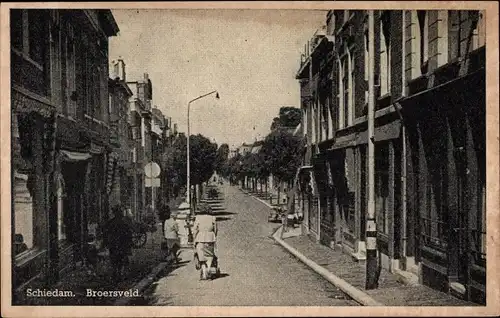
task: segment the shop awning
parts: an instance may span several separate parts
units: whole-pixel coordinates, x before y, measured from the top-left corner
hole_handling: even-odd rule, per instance
[[[398,119],[387,124],[381,126],[375,127],[374,136],[375,142],[377,142],[399,138],[401,130],[401,123]],[[368,134],[367,130],[362,132],[358,132],[343,136],[337,138],[334,145],[328,150],[340,149],[348,147],[352,147],[363,144],[367,144],[368,140]]]
[[[66,161],[71,161],[71,162],[87,160],[91,158],[92,156],[91,154],[87,153],[76,152],[64,150],[61,150],[61,153]]]

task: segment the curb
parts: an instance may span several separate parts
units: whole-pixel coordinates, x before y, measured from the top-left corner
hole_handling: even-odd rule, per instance
[[[265,201],[253,195],[249,194],[248,195],[264,204],[268,207],[271,208],[272,208],[274,207]]]
[[[151,285],[161,272],[168,266],[168,262],[162,262],[153,269],[148,276],[144,278],[138,283],[134,285],[131,289],[138,289],[140,294],[141,293],[147,288]],[[124,306],[134,298],[132,297],[124,297],[115,301],[114,305],[119,306]]]
[[[385,305],[377,301],[367,294],[355,287],[351,285],[339,277],[335,275],[323,267],[306,257],[294,248],[282,240],[279,236],[279,232],[281,232],[281,226],[272,236],[276,242],[277,242],[293,255],[317,273],[351,297],[355,301],[364,306],[385,306]]]

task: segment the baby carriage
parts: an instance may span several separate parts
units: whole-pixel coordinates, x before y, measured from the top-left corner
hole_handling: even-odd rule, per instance
[[[196,249],[196,244],[194,247],[193,255],[194,253],[194,258],[195,268],[200,271],[200,279],[204,280],[208,279],[212,279],[216,278],[220,276],[220,269],[218,260],[217,253],[214,253],[211,266],[210,268],[207,268],[207,265],[205,261],[200,261],[198,255],[198,253]],[[216,251],[216,244],[214,247],[214,251]]]

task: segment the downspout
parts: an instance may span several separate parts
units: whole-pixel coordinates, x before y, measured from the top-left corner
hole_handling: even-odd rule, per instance
[[[401,206],[402,210],[401,217],[401,249],[402,255],[400,256],[406,258],[407,252],[407,192],[406,194],[407,186],[407,160],[406,156],[407,152],[406,137],[406,130],[400,108],[401,106],[398,100],[393,104],[399,117],[401,122],[402,150],[402,156],[401,183],[402,189],[401,193],[402,199]]]
[[[398,115],[401,121],[402,129],[401,133],[402,143],[402,153],[401,151],[402,158],[401,165],[402,163],[401,176],[401,185],[402,189],[401,194],[402,198],[401,207],[401,254],[400,258],[406,258],[407,252],[407,156],[406,133],[406,128],[404,124],[403,117],[399,108],[397,108],[401,106],[397,101],[394,105]],[[406,95],[405,88],[406,88],[405,81],[405,72],[403,71],[401,81],[403,82],[401,95],[403,99]],[[402,48],[403,56],[405,56],[405,45],[406,41],[405,32],[403,31],[402,34]],[[403,30],[406,25],[405,16],[405,11],[403,11],[402,16],[402,22]],[[406,68],[405,62],[405,58],[402,58],[402,70]],[[406,261],[405,266],[406,268]]]

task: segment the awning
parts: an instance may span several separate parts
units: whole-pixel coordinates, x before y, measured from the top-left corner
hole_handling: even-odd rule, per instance
[[[387,140],[396,139],[400,137],[401,127],[401,123],[398,119],[387,124],[381,126],[375,127],[374,136],[375,142],[378,142]],[[352,147],[363,144],[367,144],[368,140],[368,134],[368,131],[358,132],[337,138],[334,145],[328,150],[340,149],[348,147]]]
[[[375,142],[385,141],[388,140],[395,139],[399,138],[401,129],[401,123],[398,119],[389,123],[375,128],[374,134],[374,138]],[[368,132],[363,130],[357,137],[356,144],[366,144],[368,141]]]
[[[65,150],[61,150],[61,153],[66,161],[74,162],[79,161],[87,160],[91,158],[93,156],[92,155],[88,153],[74,152]]]

